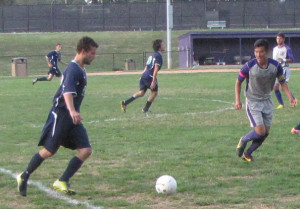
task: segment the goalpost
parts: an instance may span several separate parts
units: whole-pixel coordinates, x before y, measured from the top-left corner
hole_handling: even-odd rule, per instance
[[[171,35],[171,31],[173,27],[173,7],[170,2],[170,0],[166,0],[167,19],[167,57],[168,69],[171,69],[172,67],[172,50],[171,52],[172,44]]]

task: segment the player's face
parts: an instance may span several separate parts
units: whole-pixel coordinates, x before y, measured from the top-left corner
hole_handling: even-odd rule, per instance
[[[57,45],[56,47],[56,51],[60,51],[61,49],[61,45]]]
[[[279,45],[283,45],[285,40],[285,39],[280,36],[277,36],[276,39],[277,44]]]
[[[268,53],[264,46],[260,46],[262,47],[256,47],[254,50],[254,54],[257,60],[260,65],[266,64],[268,57],[267,58],[267,53]]]
[[[94,60],[96,56],[96,52],[97,48],[95,47],[91,47],[91,49],[89,51],[85,52],[84,53],[83,63],[89,65],[90,65],[93,60]]]

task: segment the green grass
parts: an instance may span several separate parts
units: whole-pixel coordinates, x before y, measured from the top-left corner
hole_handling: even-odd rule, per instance
[[[74,57],[77,41],[83,36],[89,36],[96,40],[100,46],[97,52],[98,56],[93,62],[92,66],[86,66],[89,72],[111,71],[114,68],[121,69],[125,69],[125,60],[130,59],[135,60],[137,70],[142,70],[144,67],[145,61],[143,57],[143,52],[147,52],[146,57],[152,52],[152,41],[156,39],[162,39],[166,42],[166,31],[126,31],[117,32],[80,32],[50,33],[28,33],[10,34],[0,33],[0,44],[3,50],[1,51],[0,60],[0,76],[11,76],[11,62],[13,57],[23,57],[27,58],[29,75],[45,75],[48,71],[48,67],[45,59],[45,55],[52,50],[54,50],[56,42],[62,44],[62,59],[65,63],[69,61]],[[172,33],[172,62],[173,60],[172,68],[176,69],[179,67],[178,56],[178,37],[190,31],[191,30],[174,30]],[[163,54],[164,62],[163,69],[167,69],[167,64],[166,53]],[[228,31],[244,31],[247,29],[225,29],[221,32]],[[220,31],[222,30],[202,30],[196,29],[192,31]],[[59,68],[63,71],[65,66],[59,63]],[[252,31],[259,30],[257,29],[252,29]],[[204,68],[206,66],[200,66]]]
[[[154,31],[156,32],[142,31],[125,32],[96,32],[58,33],[8,34],[0,34],[0,44],[3,49],[6,49],[1,52],[0,61],[1,68],[0,75],[5,76],[11,75],[11,60],[15,57],[23,57],[27,58],[29,75],[35,75],[46,74],[48,71],[48,67],[44,56],[50,51],[55,49],[55,43],[62,43],[62,59],[65,63],[69,61],[74,57],[77,41],[83,36],[91,36],[100,46],[97,53],[99,56],[93,63],[93,65],[87,67],[90,72],[110,71],[114,68],[125,69],[125,59],[135,59],[137,70],[142,70],[144,66],[143,52],[147,52],[147,57],[153,51],[152,46],[152,41],[156,39],[161,39],[166,40],[166,36],[164,31]],[[173,35],[173,45],[172,50],[177,51],[177,38],[188,31],[176,31]],[[174,67],[178,66],[178,52],[174,53]],[[63,71],[64,65],[59,64],[60,69]],[[120,53],[114,55],[112,53]],[[166,68],[167,64],[163,66]]]
[[[146,97],[138,99],[128,106],[126,115],[120,111],[119,102],[138,90],[139,75],[105,76],[89,76],[86,97],[81,108],[84,124],[87,129],[93,149],[93,154],[71,180],[72,187],[78,192],[74,199],[110,209],[143,209],[158,208],[162,209],[207,208],[300,208],[299,194],[300,190],[299,175],[299,138],[289,133],[290,129],[298,123],[298,109],[286,108],[274,111],[274,119],[270,134],[263,146],[254,153],[255,163],[247,163],[238,158],[235,153],[235,147],[240,137],[251,130],[244,110],[240,111],[233,110],[234,94],[234,84],[238,73],[200,73],[198,74],[159,74],[159,95],[151,107],[152,111],[148,116],[140,112],[146,101]],[[0,168],[4,168],[16,173],[23,171],[32,156],[40,149],[36,145],[51,105],[52,97],[59,84],[57,79],[51,82],[40,82],[32,87],[31,78],[21,78],[1,77],[0,82],[1,93],[0,98]],[[63,201],[48,197],[45,193],[30,185],[28,189],[28,197],[19,197],[14,178],[0,172],[0,208],[54,208],[61,209],[71,207]],[[52,184],[63,172],[68,162],[75,153],[62,147],[53,158],[46,160],[32,176],[31,180],[40,182],[50,188]],[[157,177],[164,174],[172,175],[177,180],[178,188],[176,195],[168,196],[156,194],[154,186]],[[295,90],[300,88],[300,84],[295,82],[300,79],[300,72],[293,71],[290,83],[295,95],[298,96]],[[75,208],[86,208],[83,206],[71,206]]]

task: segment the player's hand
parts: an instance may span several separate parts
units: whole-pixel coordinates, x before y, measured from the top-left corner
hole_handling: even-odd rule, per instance
[[[53,65],[48,63],[48,65],[51,69],[53,66]]]
[[[283,59],[282,58],[278,58],[277,61],[280,61],[278,62],[283,63]]]
[[[297,101],[296,97],[295,99],[290,100],[290,103],[292,108],[296,107],[298,99]]]
[[[150,86],[150,89],[153,90],[154,89],[156,85],[156,81],[154,80],[153,80]]]
[[[236,102],[235,105],[235,109],[238,110],[242,109],[242,103],[240,102]]]
[[[80,113],[74,110],[72,110],[71,112],[70,110],[70,115],[72,119],[74,124],[80,124],[83,119],[81,118]]]

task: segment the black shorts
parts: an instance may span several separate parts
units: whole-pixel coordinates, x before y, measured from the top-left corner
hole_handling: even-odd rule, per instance
[[[140,90],[143,90],[147,91],[145,90],[150,89],[151,84],[153,80],[153,79],[152,77],[146,78],[141,77],[140,82]],[[156,79],[156,85],[154,89],[151,91],[158,91],[158,83]]]
[[[57,76],[55,77],[60,77],[62,75],[59,69],[57,68],[59,67],[50,67],[49,70],[48,74],[51,74]]]
[[[48,118],[43,129],[42,134],[40,140],[38,144],[40,146],[44,146],[47,150],[53,154],[58,150],[61,145],[72,150],[80,148],[87,148],[91,147],[86,130],[82,124],[74,125],[71,117],[69,114],[68,110],[61,108],[52,108],[49,113]]]

